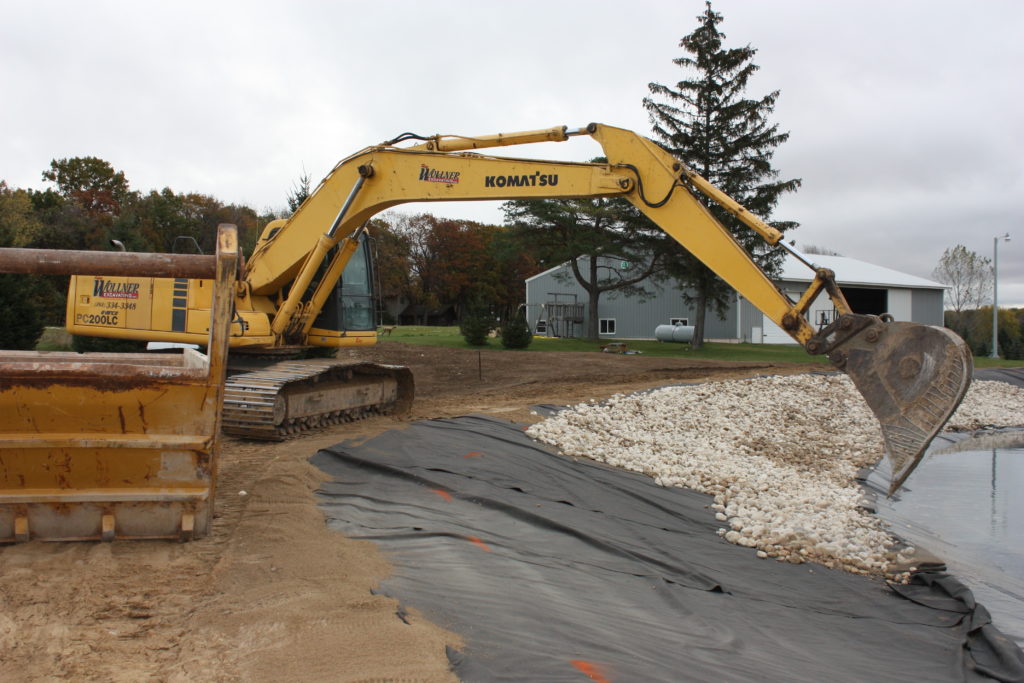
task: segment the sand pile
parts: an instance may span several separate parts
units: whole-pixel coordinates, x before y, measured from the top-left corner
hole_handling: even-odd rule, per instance
[[[884,454],[878,423],[846,375],[795,375],[724,381],[666,388],[641,394],[615,396],[604,402],[579,404],[529,428],[528,435],[559,448],[565,455],[586,457],[653,477],[660,485],[685,487],[713,495],[715,517],[723,523],[718,533],[730,542],[757,549],[758,556],[797,563],[811,561],[857,573],[907,578],[898,571],[912,561],[912,548],[901,548],[879,519],[868,512],[855,476],[861,467],[877,462]],[[963,403],[946,428],[957,430],[1014,426],[1024,424],[1024,390],[1003,382],[974,382]]]

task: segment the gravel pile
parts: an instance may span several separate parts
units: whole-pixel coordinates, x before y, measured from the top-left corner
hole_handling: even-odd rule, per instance
[[[714,382],[666,388],[641,394],[615,396],[603,402],[579,404],[527,429],[527,433],[571,456],[586,457],[653,477],[659,485],[687,487],[714,496],[714,516],[723,523],[718,533],[732,543],[756,549],[759,557],[799,563],[808,561],[861,574],[886,575],[897,580],[906,580],[905,568],[912,562],[913,548],[901,548],[879,519],[869,513],[854,475],[883,456],[882,438],[876,420],[846,375],[795,375]],[[975,382],[947,428],[960,430],[1024,425],[1024,390],[1001,382]]]

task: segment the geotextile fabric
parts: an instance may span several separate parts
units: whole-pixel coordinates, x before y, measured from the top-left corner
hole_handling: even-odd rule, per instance
[[[990,368],[978,369],[974,371],[974,378],[977,380],[1000,381],[1012,384],[1019,387],[1024,387],[1024,368],[1018,367],[1013,368]]]
[[[465,681],[901,681],[1024,680],[1024,654],[988,623],[987,616],[962,585],[946,575],[927,575],[896,591],[883,582],[809,564],[796,565],[757,558],[754,550],[729,544],[718,536],[710,496],[683,489],[659,487],[648,477],[585,460],[563,457],[527,437],[520,425],[481,416],[419,422],[360,443],[346,442],[319,452],[311,461],[332,478],[318,493],[330,528],[379,543],[395,567],[380,590],[465,638],[465,650],[448,652],[455,672]]]

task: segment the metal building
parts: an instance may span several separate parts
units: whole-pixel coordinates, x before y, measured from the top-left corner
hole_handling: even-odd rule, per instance
[[[889,313],[897,320],[942,326],[944,285],[922,278],[854,259],[836,256],[814,255],[813,259],[821,266],[832,269],[843,292],[855,312],[872,314]],[[601,294],[598,315],[600,337],[611,339],[653,339],[656,326],[668,324],[693,324],[696,316],[693,308],[685,304],[679,287],[670,281],[660,284],[648,280],[644,285],[647,295],[629,297],[614,291]],[[528,323],[538,336],[585,337],[589,317],[588,294],[574,278],[569,264],[565,263],[526,279],[526,307]],[[705,339],[713,341],[742,341],[756,343],[795,343],[789,336],[748,302],[737,295],[722,320],[713,309],[708,311],[705,318]],[[787,257],[777,284],[795,302],[812,281],[813,272],[792,257]],[[812,305],[808,318],[814,327],[822,327],[832,321],[835,312],[826,295],[822,294]],[[628,262],[599,256],[601,268],[628,271],[636,266]],[[580,268],[586,271],[587,257],[581,257]]]

